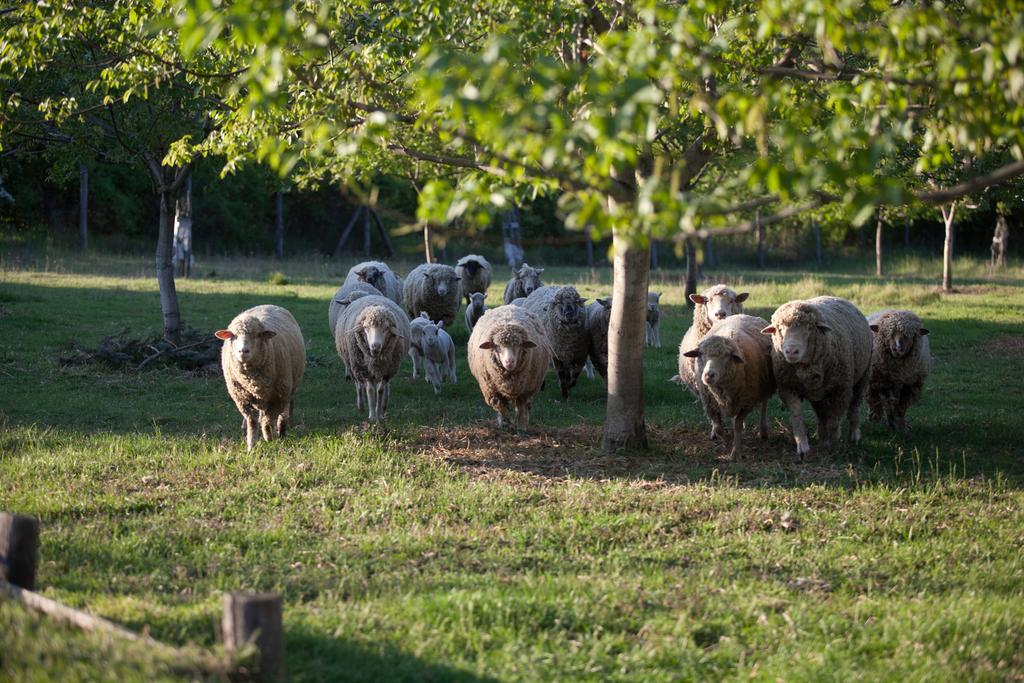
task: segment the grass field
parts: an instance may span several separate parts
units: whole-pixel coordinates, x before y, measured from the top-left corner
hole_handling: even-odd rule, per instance
[[[39,591],[175,645],[214,647],[223,590],[274,590],[284,594],[287,665],[291,680],[951,680],[1024,680],[1024,271],[991,280],[980,263],[958,262],[959,293],[942,296],[935,287],[937,263],[910,258],[891,264],[895,275],[878,282],[851,266],[822,271],[713,272],[708,276],[751,291],[748,312],[766,317],[786,299],[829,293],[850,298],[866,311],[902,305],[918,311],[930,329],[936,369],[903,437],[869,423],[863,444],[799,463],[778,400],[771,402],[772,437],[735,463],[708,440],[698,405],[667,379],[675,372],[676,346],[690,321],[677,272],[658,272],[652,288],[663,292],[663,348],[645,354],[645,407],[653,448],[641,456],[607,456],[597,450],[604,407],[602,383],[582,379],[567,402],[559,402],[554,380],[535,403],[529,436],[499,434],[465,365],[465,328],[455,326],[460,381],[436,399],[426,383],[411,383],[408,363],[394,385],[387,426],[370,430],[357,411],[327,330],[326,304],[348,266],[325,261],[220,261],[202,264],[194,280],[178,282],[183,316],[195,328],[217,330],[248,305],[275,302],[292,310],[306,335],[309,364],[296,404],[297,427],[287,439],[245,453],[238,415],[220,379],[167,369],[133,374],[58,363],[71,342],[90,347],[127,327],[141,336],[159,328],[159,304],[148,258],[0,255],[0,510],[37,515],[43,525]],[[0,602],[0,680],[174,680],[208,675],[141,649],[74,632]],[[549,283],[574,283],[587,298],[608,293],[609,272],[549,269]]]

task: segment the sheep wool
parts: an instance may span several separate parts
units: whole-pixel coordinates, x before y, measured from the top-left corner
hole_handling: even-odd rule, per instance
[[[874,334],[874,339],[868,399],[870,419],[884,420],[890,429],[910,430],[906,418],[906,412],[919,398],[932,366],[928,331],[916,314],[907,310],[892,310],[873,313],[866,318]]]
[[[575,385],[588,357],[590,345],[590,337],[587,327],[587,311],[582,298],[573,286],[543,286],[530,294],[522,305],[538,318],[551,345],[555,370],[558,376],[562,400],[568,398],[569,390]]]
[[[356,283],[343,284],[334,295],[329,304],[328,317],[329,315],[329,326],[332,338],[335,332],[337,321],[344,309],[353,301],[361,296],[381,294],[378,290],[371,285],[361,282],[355,282]]]
[[[405,307],[411,318],[425,311],[433,322],[443,321],[448,328],[455,320],[461,305],[461,283],[454,268],[443,264],[430,263],[417,266],[406,278],[404,289]]]
[[[455,267],[456,272],[461,282],[462,292],[468,306],[471,295],[475,293],[481,293],[486,296],[487,291],[491,284],[493,275],[491,266],[485,258],[479,255],[473,254],[460,258]]]
[[[382,295],[390,299],[400,306],[403,304],[403,280],[393,272],[387,264],[379,261],[366,261],[353,266],[348,272],[343,285],[362,283],[372,286]]]
[[[503,304],[510,304],[514,299],[528,297],[533,291],[543,286],[540,276],[543,272],[545,268],[533,268],[524,262],[519,269],[513,269],[513,276],[508,282],[504,291],[503,300]]]
[[[590,339],[588,354],[588,359],[591,365],[603,379],[607,379],[608,353],[608,334],[612,303],[612,296],[601,299],[597,299],[587,306],[587,328]]]
[[[485,303],[485,294],[481,292],[475,292],[471,294],[464,314],[467,330],[471,333],[476,323],[479,319],[488,309]]]
[[[738,294],[727,285],[717,284],[698,294],[691,294],[689,298],[694,303],[693,322],[685,334],[680,344],[677,367],[680,384],[699,396],[699,384],[696,374],[696,360],[685,355],[686,351],[696,348],[715,322],[729,316],[743,313],[743,303],[750,296],[746,292]]]

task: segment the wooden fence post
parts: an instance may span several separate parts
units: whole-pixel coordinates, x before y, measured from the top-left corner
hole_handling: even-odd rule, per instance
[[[273,681],[283,680],[284,669],[282,615],[282,597],[275,593],[234,592],[223,595],[222,627],[223,639],[227,651],[238,650],[250,642],[254,644],[258,652],[257,676],[262,680]]]
[[[36,576],[39,534],[39,523],[36,518],[27,516],[0,512],[0,579],[7,582],[28,590],[34,590]]]

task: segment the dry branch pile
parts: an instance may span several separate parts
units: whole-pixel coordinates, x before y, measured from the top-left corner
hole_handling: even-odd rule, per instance
[[[86,348],[73,341],[69,342],[65,351],[60,354],[61,367],[91,365],[101,365],[111,369],[129,372],[170,367],[185,371],[220,374],[220,353],[221,343],[211,332],[187,327],[182,332],[182,343],[176,346],[159,335],[145,338],[133,337],[127,328],[117,334],[105,338],[94,348]]]

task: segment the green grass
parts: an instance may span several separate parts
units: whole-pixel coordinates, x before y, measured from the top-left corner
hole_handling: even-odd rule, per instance
[[[771,405],[773,436],[739,463],[726,460],[724,446],[708,443],[699,407],[673,383],[676,346],[689,322],[678,272],[659,272],[652,287],[664,292],[663,348],[645,353],[645,407],[654,447],[641,457],[605,456],[596,449],[604,408],[603,385],[583,379],[564,404],[552,378],[533,410],[531,435],[499,435],[460,354],[458,386],[446,385],[438,401],[426,383],[396,380],[387,426],[369,430],[354,405],[354,388],[345,382],[327,330],[326,304],[348,266],[327,261],[222,260],[197,266],[197,279],[179,282],[183,315],[193,327],[217,330],[245,307],[268,302],[288,306],[304,329],[310,362],[296,405],[297,428],[284,440],[245,453],[238,417],[220,379],[160,370],[133,375],[57,363],[71,341],[88,347],[128,326],[140,335],[159,328],[159,306],[149,262],[99,254],[85,258],[0,255],[0,509],[35,515],[42,521],[40,592],[175,644],[214,647],[221,592],[235,589],[274,590],[284,594],[287,668],[293,680],[924,680],[1024,678],[1024,465],[1020,456],[1024,435],[1024,280],[1019,269],[990,280],[979,263],[964,264],[960,294],[942,295],[935,288],[934,263],[910,263],[879,283],[857,271],[713,272],[710,279],[738,282],[752,293],[748,311],[765,317],[785,299],[828,293],[849,297],[867,311],[896,305],[914,308],[928,323],[937,364],[906,437],[869,423],[863,444],[800,464],[785,428],[785,413],[776,400]],[[136,648],[75,632],[0,602],[0,680],[173,680],[204,675]],[[576,283],[587,298],[608,292],[609,274],[553,268],[547,281]],[[462,351],[468,337],[459,322],[452,333]]]

